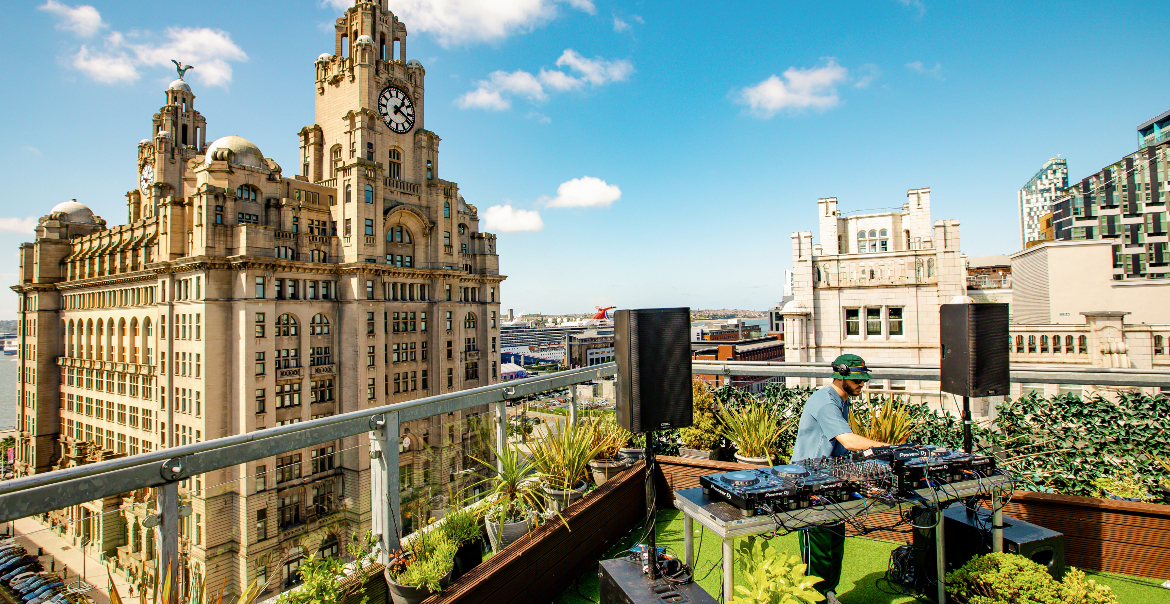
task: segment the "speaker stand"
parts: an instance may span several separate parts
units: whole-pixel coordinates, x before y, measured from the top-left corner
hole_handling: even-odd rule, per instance
[[[655,457],[653,444],[654,438],[654,431],[646,431],[645,436],[645,462],[646,480],[645,478],[647,514],[649,526],[647,547],[646,552],[648,564],[648,570],[649,580],[654,581],[657,577],[657,555],[655,531],[656,515],[655,507],[656,503],[653,468],[655,464]]]
[[[972,453],[973,448],[972,435],[972,419],[970,407],[970,402],[968,396],[962,396],[963,418],[963,434],[964,452],[968,454]]]

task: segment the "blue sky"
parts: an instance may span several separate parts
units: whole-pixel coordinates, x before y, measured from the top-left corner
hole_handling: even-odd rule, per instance
[[[504,308],[550,313],[583,312],[595,305],[766,308],[781,296],[781,272],[790,265],[790,232],[816,229],[815,199],[836,195],[843,211],[899,206],[909,188],[932,187],[933,218],[961,220],[963,251],[971,256],[1014,252],[1018,241],[1014,193],[1049,158],[1062,153],[1074,181],[1135,150],[1135,125],[1170,108],[1170,81],[1154,24],[1170,22],[1170,5],[1160,3],[867,1],[863,2],[616,3],[599,0],[389,0],[409,29],[407,55],[427,67],[427,127],[442,136],[440,176],[460,183],[463,194],[499,234]],[[4,183],[0,234],[0,279],[16,280],[18,243],[32,239],[31,224],[57,203],[76,197],[114,225],[125,221],[124,193],[135,186],[136,148],[174,75],[172,57],[197,66],[188,76],[212,138],[234,134],[250,139],[291,173],[297,161],[296,131],[313,121],[313,59],[333,48],[332,22],[344,1],[157,3],[96,2],[82,4],[53,0],[10,4],[3,24],[0,102],[0,182]],[[14,296],[0,296],[0,318],[15,317]]]

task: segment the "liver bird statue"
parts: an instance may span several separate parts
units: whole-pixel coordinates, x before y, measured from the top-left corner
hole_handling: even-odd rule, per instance
[[[172,61],[176,66],[177,71],[179,79],[183,80],[185,73],[189,70],[194,69],[194,66],[189,65],[183,66],[181,62],[172,59]]]

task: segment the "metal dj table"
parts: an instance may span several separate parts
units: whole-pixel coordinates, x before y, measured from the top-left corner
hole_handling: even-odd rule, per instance
[[[733,538],[767,533],[778,527],[769,515],[743,517],[743,511],[723,501],[704,495],[701,487],[674,491],[674,506],[684,513],[685,561],[694,570],[693,536],[693,521],[697,521],[711,530],[722,539],[724,578],[723,592],[725,602],[734,596]],[[1004,476],[995,476],[989,478],[946,484],[946,494],[939,490],[921,489],[918,494],[929,501],[951,502],[978,494],[990,494],[992,499],[992,551],[1002,552],[1002,508],[1001,491],[1011,487],[1011,478]],[[859,511],[869,503],[868,513],[873,513],[905,508],[919,505],[911,502],[894,505],[868,500],[855,500],[834,506],[831,511],[822,506],[776,514],[790,531],[822,524],[840,522],[842,516]],[[938,584],[937,603],[945,602],[945,544],[943,530],[944,515],[939,512],[935,530]]]

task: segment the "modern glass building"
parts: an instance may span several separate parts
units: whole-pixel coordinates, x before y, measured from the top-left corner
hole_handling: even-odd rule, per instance
[[[1043,166],[1018,192],[1018,205],[1021,240],[1020,249],[1026,248],[1029,241],[1045,240],[1045,227],[1043,218],[1052,211],[1053,203],[1068,186],[1068,178],[1067,161],[1058,156],[1047,161]]]
[[[1152,279],[1170,278],[1170,255],[1167,232],[1167,199],[1170,195],[1170,130],[1170,110],[1138,127],[1140,149],[1066,189],[1054,206],[1054,238],[1059,241],[1113,239],[1114,280]]]

